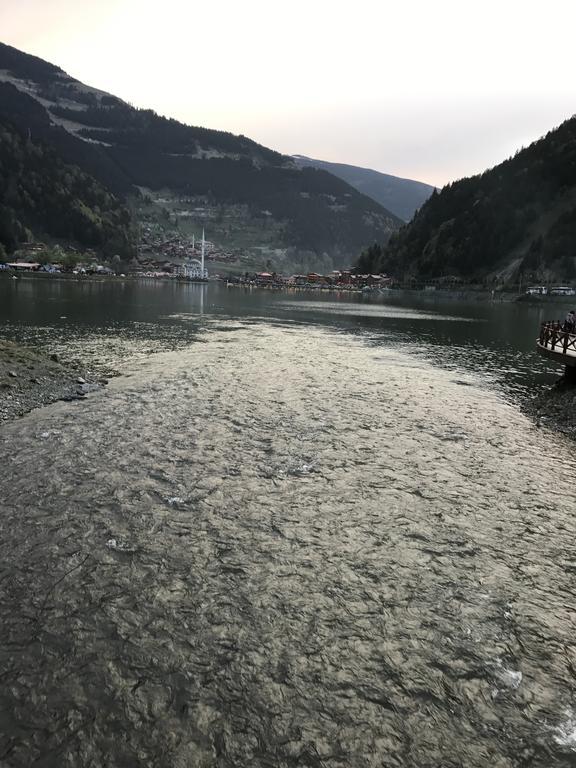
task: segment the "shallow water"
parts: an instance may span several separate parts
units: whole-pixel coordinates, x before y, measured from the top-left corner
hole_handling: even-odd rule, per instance
[[[252,312],[236,312],[216,293],[214,309],[162,305],[140,335],[126,319],[106,335],[96,328],[80,342],[55,323],[70,349],[108,338],[124,375],[84,402],[54,405],[0,429],[1,494],[0,766],[217,766],[571,766],[576,759],[574,453],[565,439],[535,428],[519,411],[514,398],[534,382],[509,358],[494,371],[490,363],[499,354],[478,342],[491,319],[466,320],[467,337],[459,320],[392,319],[392,325],[361,325],[346,301],[345,320],[319,319],[322,309],[270,307],[277,299],[257,299]],[[41,338],[43,329],[12,315],[8,329]],[[456,327],[453,357],[439,338]],[[426,339],[434,322],[442,323],[434,344]],[[425,324],[418,336],[401,322]],[[467,317],[445,309],[427,314]],[[529,375],[546,379],[544,368]]]

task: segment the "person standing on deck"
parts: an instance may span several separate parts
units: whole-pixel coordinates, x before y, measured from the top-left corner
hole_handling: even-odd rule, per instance
[[[576,310],[570,310],[565,319],[563,326],[563,330],[573,333],[576,331]]]

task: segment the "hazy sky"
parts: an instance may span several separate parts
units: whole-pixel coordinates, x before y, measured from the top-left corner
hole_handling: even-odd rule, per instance
[[[439,185],[494,165],[576,112],[575,46],[576,4],[573,0],[401,0],[290,0],[200,0],[0,0],[0,40],[59,65],[74,77],[133,103],[192,124],[242,133],[278,151],[364,166]]]

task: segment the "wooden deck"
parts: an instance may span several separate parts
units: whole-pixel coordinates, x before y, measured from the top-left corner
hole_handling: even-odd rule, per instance
[[[555,321],[549,321],[542,324],[536,346],[537,350],[540,354],[565,366],[576,367],[576,333],[562,330],[562,323]]]

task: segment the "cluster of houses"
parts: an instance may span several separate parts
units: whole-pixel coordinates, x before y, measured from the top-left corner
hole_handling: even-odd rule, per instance
[[[47,273],[51,274],[70,273],[87,275],[91,274],[111,275],[116,273],[109,265],[99,263],[98,257],[95,251],[86,251],[80,252],[70,247],[65,251],[59,247],[51,248],[43,243],[28,243],[21,246],[13,256],[13,260],[6,263],[0,263],[0,271],[9,271],[25,273]],[[121,257],[116,257],[119,264]]]
[[[200,241],[196,241],[194,234],[191,240],[176,234],[167,235],[164,231],[156,228],[151,225],[143,225],[137,247],[138,255],[138,262],[145,270],[172,273],[172,266],[177,266],[200,257]],[[226,263],[234,263],[237,259],[237,255],[231,252],[221,250],[212,242],[205,240],[205,260],[210,261],[216,261]]]
[[[5,263],[0,263],[0,271],[6,271],[23,272],[28,273],[33,272],[54,274],[71,273],[78,275],[111,275],[115,274],[114,270],[107,266],[96,264],[86,265],[80,264],[73,266],[66,265],[58,263],[47,263],[43,264],[36,262],[32,262],[21,260]]]

